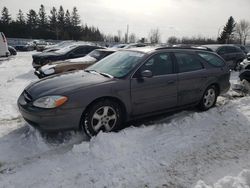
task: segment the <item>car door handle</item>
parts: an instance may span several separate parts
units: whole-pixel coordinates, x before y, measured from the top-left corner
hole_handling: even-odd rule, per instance
[[[169,80],[171,81],[167,81],[167,85],[170,85],[175,83],[175,81],[173,80]]]

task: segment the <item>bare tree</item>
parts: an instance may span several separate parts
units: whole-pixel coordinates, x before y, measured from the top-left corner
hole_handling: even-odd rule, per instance
[[[150,33],[149,34],[149,39],[150,43],[155,44],[160,42],[160,36],[161,38],[160,33],[160,32],[158,28],[156,29],[151,29]]]
[[[129,36],[129,42],[131,43],[135,43],[136,42],[136,38],[137,38],[135,34],[133,33],[132,32]]]
[[[238,35],[240,42],[240,43],[245,45],[246,43],[246,39],[247,41],[248,36],[250,36],[250,22],[249,22],[245,20],[241,20],[239,21],[241,22],[237,23],[236,28],[236,32]]]
[[[118,39],[120,43],[122,39],[122,31],[120,30],[117,31],[118,35]]]
[[[167,43],[170,44],[177,44],[178,42],[178,38],[174,36],[172,36],[168,38]]]

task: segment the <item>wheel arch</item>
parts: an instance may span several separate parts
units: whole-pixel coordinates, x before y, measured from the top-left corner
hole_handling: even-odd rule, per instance
[[[127,110],[125,105],[123,101],[118,98],[113,96],[103,96],[98,98],[97,98],[87,105],[87,106],[82,113],[81,118],[79,125],[79,128],[82,129],[82,120],[85,118],[83,118],[85,114],[93,104],[99,102],[99,101],[108,100],[118,103],[121,108],[123,116],[122,115],[123,121],[126,121],[127,117]]]

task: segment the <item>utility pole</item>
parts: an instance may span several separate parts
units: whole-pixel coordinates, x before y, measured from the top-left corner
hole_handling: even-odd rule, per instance
[[[129,33],[129,25],[127,23],[127,27],[126,38],[126,43],[130,42],[128,41]]]

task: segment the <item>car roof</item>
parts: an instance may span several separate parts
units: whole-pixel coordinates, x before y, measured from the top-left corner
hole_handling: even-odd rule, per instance
[[[201,46],[196,46],[182,47],[176,46],[178,47],[162,46],[147,46],[145,47],[134,48],[126,49],[122,49],[124,50],[131,51],[135,51],[145,53],[151,53],[155,51],[162,50],[186,50],[184,51],[190,50],[194,51],[197,50],[211,52],[211,50],[205,47]]]
[[[228,47],[234,47],[238,48],[239,47],[233,44],[209,44],[207,45],[201,45],[209,48],[212,50],[215,51],[219,48],[222,47],[230,46]]]

